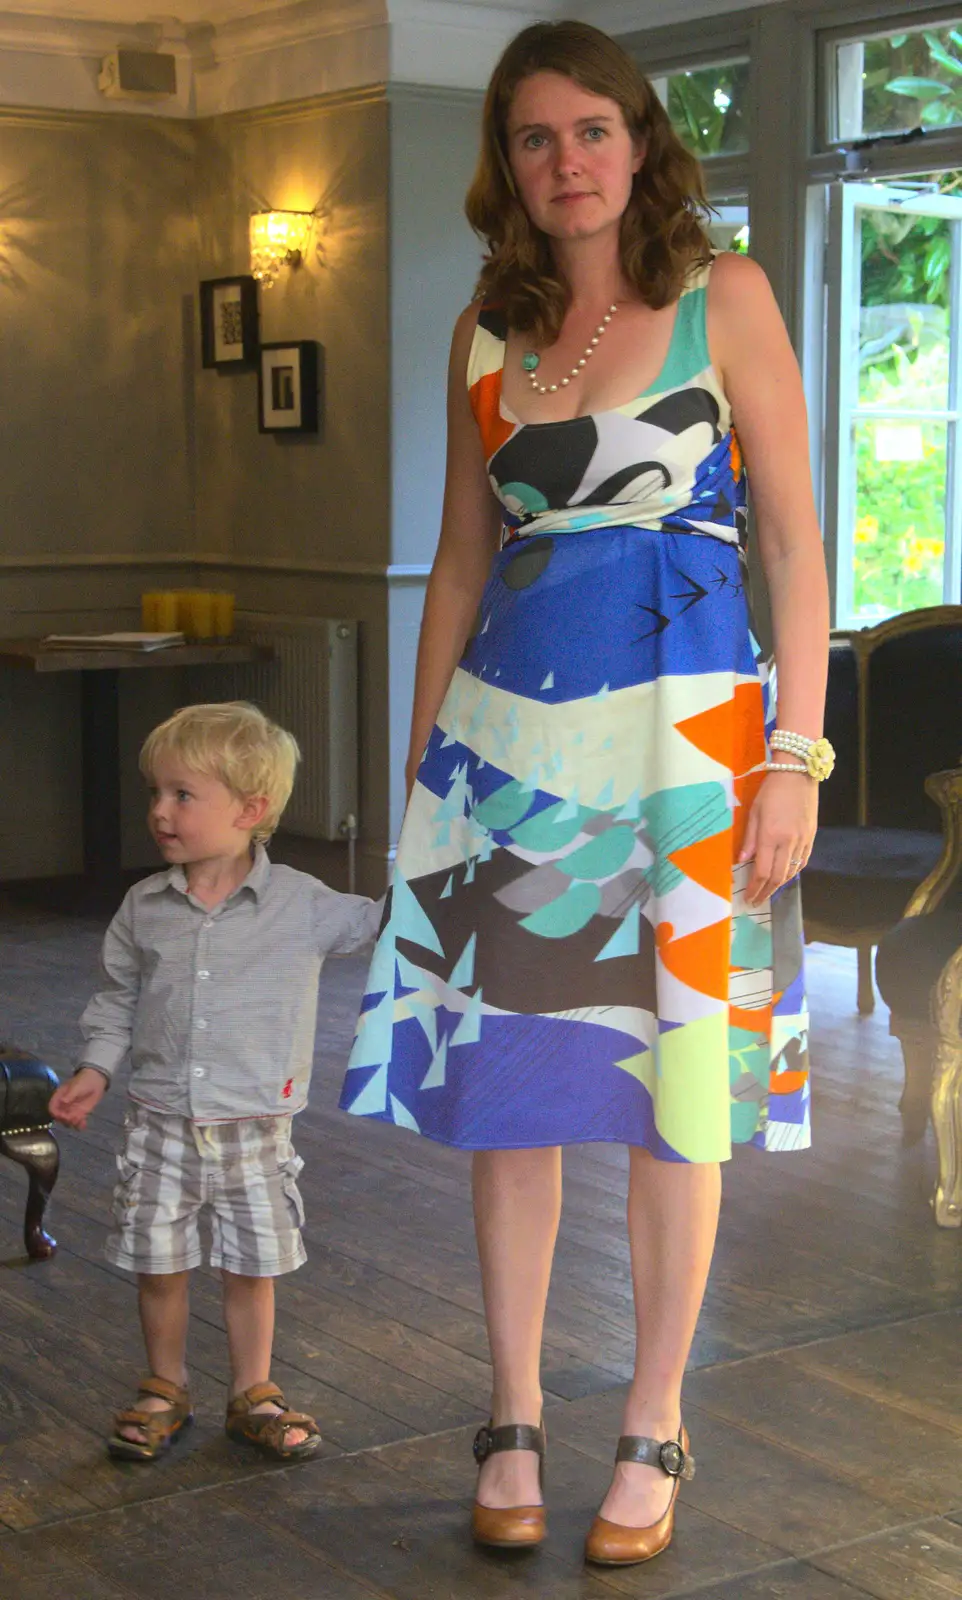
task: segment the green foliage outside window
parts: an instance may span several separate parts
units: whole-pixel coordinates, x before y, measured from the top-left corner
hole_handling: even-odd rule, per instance
[[[673,128],[687,148],[700,157],[742,152],[748,149],[748,102],[749,62],[741,61],[700,68],[668,76],[666,108]]]

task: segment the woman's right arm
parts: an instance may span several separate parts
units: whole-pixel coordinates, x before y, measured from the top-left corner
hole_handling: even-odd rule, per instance
[[[406,771],[408,796],[444,696],[463,651],[500,538],[501,511],[490,485],[478,429],[468,397],[467,362],[480,308],[475,302],[462,313],[454,328],[448,374],[446,475],[440,538],[427,588],[418,649],[410,743]]]

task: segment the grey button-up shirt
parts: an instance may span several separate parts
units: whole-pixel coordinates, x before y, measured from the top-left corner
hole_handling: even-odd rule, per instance
[[[110,1079],[130,1054],[130,1096],[157,1109],[205,1123],[296,1112],[305,1105],[313,1060],[319,972],[327,954],[349,954],[370,942],[376,934],[382,906],[362,897],[338,893],[309,875],[270,861],[260,846],[246,881],[218,906],[209,909],[189,894],[184,870],[178,866],[141,881],[131,889],[105,935],[102,956],[103,986],[84,1011],[80,1024],[84,1042],[78,1064],[93,1066]]]

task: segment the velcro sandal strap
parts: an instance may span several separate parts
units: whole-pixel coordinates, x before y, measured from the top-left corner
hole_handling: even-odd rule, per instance
[[[185,1401],[187,1391],[171,1382],[160,1377],[152,1375],[148,1375],[138,1382],[137,1394],[151,1396],[165,1400],[173,1407]]]
[[[244,1412],[265,1403],[273,1403],[283,1410],[287,1410],[285,1397],[278,1385],[270,1381],[263,1381],[232,1397],[227,1411]]]
[[[509,1424],[494,1428],[490,1422],[479,1430],[474,1439],[473,1450],[475,1460],[480,1467],[492,1454],[505,1451],[530,1450],[537,1453],[540,1461],[544,1460],[546,1445],[543,1427],[524,1424]]]
[[[632,1462],[661,1468],[669,1477],[690,1480],[695,1476],[695,1459],[685,1451],[680,1439],[660,1441],[644,1436],[622,1436],[619,1440],[616,1455],[616,1462]]]

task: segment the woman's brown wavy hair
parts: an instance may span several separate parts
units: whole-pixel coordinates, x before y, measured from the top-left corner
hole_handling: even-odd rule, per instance
[[[532,224],[517,194],[508,158],[507,121],[515,91],[523,80],[543,70],[566,76],[588,91],[617,102],[632,136],[646,142],[646,153],[621,222],[620,247],[623,272],[644,302],[656,310],[677,300],[692,266],[709,258],[711,247],[705,226],[709,213],[700,164],[679,140],[649,81],[622,47],[604,33],[579,21],[539,22],[520,32],[505,49],[490,80],[484,105],[480,159],[464,205],[471,227],[486,240],[488,250],[475,292],[504,308],[510,326],[548,343],[557,337],[570,302],[570,288],[554,259],[549,239]]]

